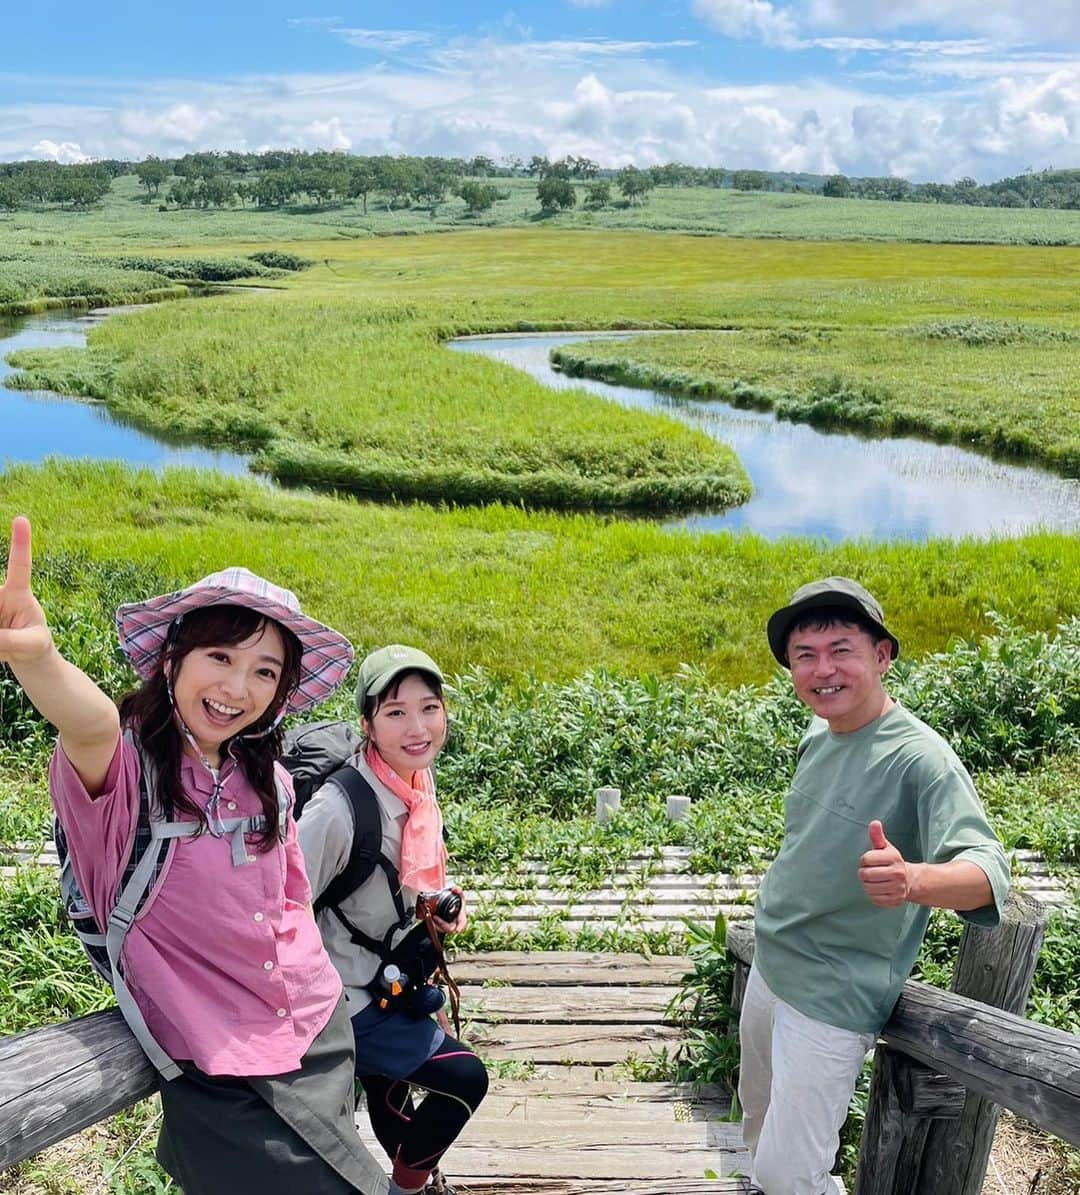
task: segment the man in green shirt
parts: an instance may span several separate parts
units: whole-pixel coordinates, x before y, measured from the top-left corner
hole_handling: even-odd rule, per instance
[[[833,576],[804,586],[768,622],[769,644],[778,662],[790,669],[796,694],[816,715],[800,745],[796,771],[785,805],[785,835],[780,851],[761,884],[755,914],[755,955],[740,1019],[741,1063],[740,1092],[745,1140],[753,1161],[751,1183],[767,1195],[824,1195],[855,1080],[915,961],[932,907],[951,908],[978,925],[996,925],[1009,887],[1009,862],[988,823],[969,775],[945,740],[888,696],[882,681],[900,647],[875,599],[855,581]]]

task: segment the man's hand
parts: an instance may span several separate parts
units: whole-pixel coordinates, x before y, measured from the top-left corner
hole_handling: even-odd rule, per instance
[[[898,849],[887,840],[882,823],[876,820],[869,823],[869,836],[871,848],[860,857],[858,876],[872,903],[877,907],[890,908],[899,906],[909,899],[911,884],[911,871]]]

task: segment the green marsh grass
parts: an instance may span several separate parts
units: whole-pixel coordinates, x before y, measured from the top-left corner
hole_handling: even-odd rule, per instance
[[[775,669],[761,630],[768,615],[808,578],[835,573],[860,577],[883,603],[912,659],[992,629],[991,608],[1031,629],[1049,631],[1076,611],[1080,580],[1080,539],[1052,533],[995,540],[828,544],[792,538],[773,542],[748,534],[691,535],[644,522],[533,512],[498,505],[456,509],[364,503],[299,492],[275,492],[251,480],[182,469],[159,474],[107,464],[56,461],[40,468],[16,465],[0,475],[0,512],[31,515],[40,554],[69,553],[71,576],[81,577],[79,561],[131,569],[127,601],[239,562],[290,587],[363,649],[394,640],[419,643],[455,672],[481,665],[503,675],[567,679],[599,666],[630,675],[672,675],[683,663],[703,667],[710,678],[733,684],[764,681]],[[106,619],[119,599],[115,584],[94,615]]]
[[[713,327],[742,328],[739,336],[681,337],[631,351],[671,355],[669,367],[693,373],[695,350],[719,344],[716,352],[757,351],[742,387],[763,402],[780,379],[806,379],[810,401],[785,407],[795,417],[859,423],[882,430],[919,428],[1036,455],[1071,469],[1069,418],[1075,411],[1075,389],[1066,370],[1069,341],[976,345],[937,333],[967,318],[1072,332],[1071,305],[1080,264],[1076,249],[758,242],[644,234],[493,230],[442,236],[309,245],[316,266],[279,280],[288,293],[221,297],[121,317],[91,331],[88,350],[26,350],[11,359],[27,372],[12,382],[101,397],[122,418],[168,435],[256,452],[256,466],[280,479],[369,496],[479,503],[497,500],[551,508],[663,510],[732,505],[746,496],[749,484],[729,449],[661,416],[628,411],[591,396],[551,391],[505,365],[448,354],[441,342],[455,334],[519,329]],[[233,256],[251,252],[251,245],[229,245]],[[1051,378],[1036,377],[1045,354]]]
[[[749,496],[749,484],[731,449],[662,416],[627,411],[616,404],[570,392],[553,393],[513,369],[445,350],[432,323],[409,305],[287,294],[270,301],[269,296],[232,296],[171,306],[159,320],[154,310],[112,321],[91,333],[90,350],[23,350],[10,357],[25,372],[17,384],[96,396],[123,420],[172,436],[256,452],[255,467],[286,483],[315,485],[365,496],[475,503],[502,501],[542,507],[658,511],[730,506]]]
[[[745,329],[732,333],[698,333],[638,338],[631,342],[574,344],[557,350],[556,359],[566,373],[773,410],[782,418],[829,427],[847,427],[884,435],[920,434],[992,452],[1037,460],[1070,477],[1080,476],[1080,385],[1074,364],[1080,343],[1080,327],[969,320],[932,322],[891,328]]]

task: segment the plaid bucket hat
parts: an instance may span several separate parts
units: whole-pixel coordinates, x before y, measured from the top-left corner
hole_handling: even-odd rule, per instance
[[[302,649],[299,684],[286,701],[283,714],[302,713],[323,701],[340,685],[354,658],[353,648],[344,636],[301,612],[298,600],[291,591],[275,585],[241,567],[233,567],[212,574],[179,591],[120,606],[115,613],[121,648],[140,677],[150,679],[158,668],[172,622],[191,610],[213,605],[232,605],[248,607],[284,626],[297,637]]]

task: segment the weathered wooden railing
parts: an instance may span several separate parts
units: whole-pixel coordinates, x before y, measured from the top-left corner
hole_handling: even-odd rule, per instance
[[[908,982],[880,1036],[875,1059],[854,1195],[979,1195],[1001,1106],[1067,1141],[1080,1146],[1080,1037],[1026,1020],[1020,1014],[1026,1007],[1043,934],[1045,914],[1035,899],[1013,892],[1000,925],[992,930],[966,926],[950,993],[919,982]],[[739,1008],[753,954],[753,928],[733,923],[728,929],[728,947],[737,962],[732,1004]]]
[[[880,1037],[854,1195],[978,1195],[1000,1105],[1070,1142],[1080,1146],[1080,1037],[1030,1022],[1017,1015],[1026,1005],[1042,935],[1043,913],[1032,898],[1013,895],[1001,926],[992,931],[967,928],[950,993],[909,981]],[[110,1011],[0,1039],[0,1171],[155,1092],[156,1076],[116,1011]],[[727,943],[737,962],[733,1001],[738,1006],[754,948],[750,926],[731,924]]]

